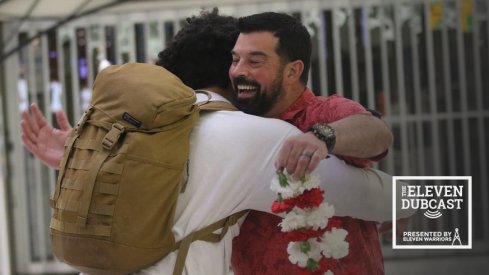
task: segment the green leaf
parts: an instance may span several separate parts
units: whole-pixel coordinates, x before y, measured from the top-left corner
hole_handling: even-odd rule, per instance
[[[313,271],[319,268],[318,263],[318,262],[311,258],[309,258],[307,262],[307,269],[311,271]]]
[[[278,171],[279,183],[281,187],[285,187],[289,185],[288,184],[287,178],[283,172],[282,171]]]
[[[307,241],[302,241],[300,244],[300,246],[301,252],[305,253],[309,253],[307,252],[311,251],[311,246],[309,242]]]

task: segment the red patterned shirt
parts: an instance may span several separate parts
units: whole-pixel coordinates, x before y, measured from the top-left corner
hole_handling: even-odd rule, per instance
[[[288,275],[299,274],[299,268],[288,261],[288,255],[286,250],[288,243],[283,237],[278,224],[282,218],[270,214],[251,210],[240,229],[240,235],[233,240],[232,264],[235,275]],[[328,259],[329,269],[335,274],[384,274],[383,258],[377,230],[376,223],[345,217],[334,217],[340,220],[342,225],[348,232],[346,240],[349,244],[349,254],[340,260]],[[371,115],[360,104],[340,96],[319,97],[314,95],[310,89],[306,89],[302,95],[285,112],[281,114],[280,118],[294,125],[303,131],[307,131],[314,123],[321,122],[330,123],[354,114],[364,114]],[[348,157],[340,157],[351,164],[361,167],[369,166],[371,160]],[[386,154],[373,158],[374,161]]]

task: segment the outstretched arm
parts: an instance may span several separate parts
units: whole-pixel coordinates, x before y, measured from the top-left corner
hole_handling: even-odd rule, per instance
[[[48,166],[57,169],[63,154],[65,141],[72,128],[67,119],[65,112],[63,110],[56,112],[56,119],[61,128],[62,129],[58,129],[49,124],[37,105],[34,103],[30,107],[31,113],[27,110],[22,113],[21,127],[22,131],[21,136],[24,144],[31,153],[43,163]]]
[[[348,216],[364,220],[382,222],[392,220],[392,191],[394,187],[400,193],[403,186],[407,186],[407,182],[398,182],[394,185],[391,176],[381,171],[370,168],[358,168],[348,165],[343,161],[338,160],[335,156],[331,156],[329,159],[321,161],[314,173],[318,173],[321,177],[322,182],[322,186],[325,191],[325,198],[326,202],[331,203],[335,206],[335,216]],[[415,211],[401,209],[400,201],[396,201],[397,218],[405,218],[411,216]]]
[[[315,174],[319,174],[321,181],[321,187],[325,193],[325,201],[335,207],[335,216],[347,216],[367,221],[382,222],[392,220],[392,195],[394,187],[399,194],[404,186],[408,184],[404,182],[398,182],[394,185],[392,181],[392,176],[378,170],[369,168],[359,168],[349,165],[332,154],[331,157],[320,162],[316,170],[311,173]],[[270,201],[276,198],[276,193],[269,190],[269,180],[262,180],[256,179],[257,186],[260,190],[253,193],[257,198],[250,202],[249,208],[261,211],[270,212]],[[406,218],[415,213],[411,210],[403,210],[399,201],[395,201],[397,205],[396,209],[398,218]],[[272,178],[275,176],[267,176]]]

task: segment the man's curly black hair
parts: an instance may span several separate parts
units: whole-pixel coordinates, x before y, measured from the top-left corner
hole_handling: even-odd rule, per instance
[[[228,71],[232,60],[231,51],[236,41],[239,34],[237,26],[237,19],[229,16],[222,16],[218,14],[218,9],[214,8],[211,12],[207,11],[203,11],[200,15],[191,17],[186,20],[188,24],[179,31],[167,48],[160,52],[156,64],[164,67],[177,76],[188,86],[194,89],[216,86],[225,89],[230,88],[230,81],[228,75]]]

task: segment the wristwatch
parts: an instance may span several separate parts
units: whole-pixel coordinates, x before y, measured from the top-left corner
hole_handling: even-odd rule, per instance
[[[329,125],[325,123],[316,123],[311,127],[310,131],[319,139],[325,142],[327,148],[329,153],[333,151],[336,141],[336,133],[334,129]]]

